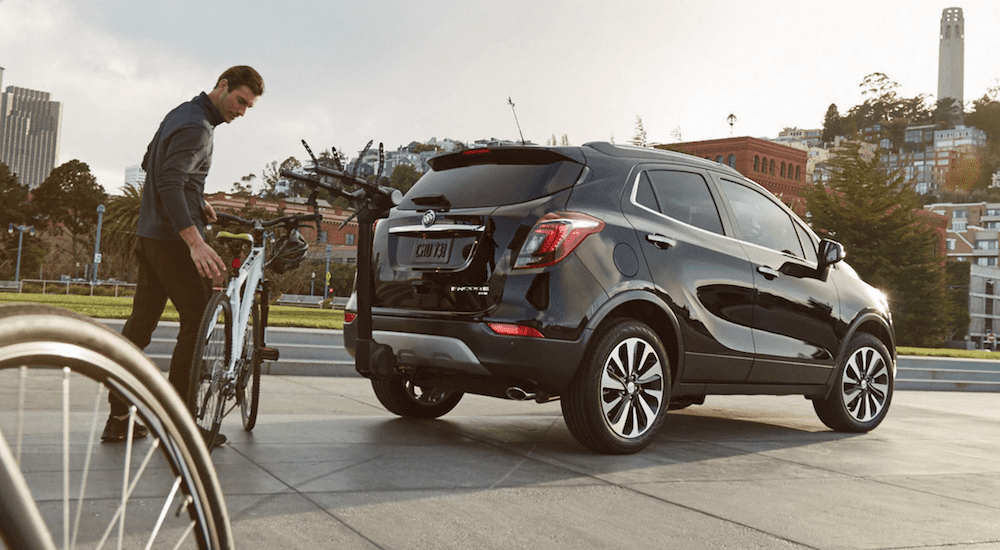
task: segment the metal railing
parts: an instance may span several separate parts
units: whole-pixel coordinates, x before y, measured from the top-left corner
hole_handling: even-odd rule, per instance
[[[100,281],[95,283],[90,281],[67,280],[23,279],[19,281],[0,281],[0,291],[24,293],[59,294],[87,295],[130,296],[134,294],[135,284],[115,281]],[[109,290],[104,289],[113,289],[113,293]]]

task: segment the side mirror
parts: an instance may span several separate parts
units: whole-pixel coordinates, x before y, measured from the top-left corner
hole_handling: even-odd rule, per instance
[[[818,252],[820,268],[824,268],[842,261],[846,256],[846,252],[844,247],[841,243],[828,239],[823,239],[820,243]]]

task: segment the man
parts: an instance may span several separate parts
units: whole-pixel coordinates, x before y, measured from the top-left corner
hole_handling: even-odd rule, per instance
[[[214,209],[204,200],[204,188],[212,157],[214,128],[224,122],[228,123],[243,115],[264,91],[263,80],[256,70],[248,66],[234,66],[223,73],[210,93],[204,93],[168,112],[148,147],[142,165],[147,174],[138,219],[136,255],[139,267],[132,312],[121,333],[140,348],[148,346],[168,297],[180,315],[180,329],[170,365],[169,380],[183,399],[187,399],[194,348],[201,318],[211,294],[211,286],[205,278],[220,278],[226,269],[224,262],[203,238],[204,225],[216,219]],[[124,441],[127,433],[127,407],[113,392],[109,396],[111,412],[102,436],[102,441]],[[143,437],[149,432],[144,426],[136,425],[132,437]],[[221,433],[214,441],[207,441],[210,447],[224,443],[226,439]]]

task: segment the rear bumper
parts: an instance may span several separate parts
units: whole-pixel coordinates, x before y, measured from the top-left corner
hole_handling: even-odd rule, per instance
[[[589,330],[584,332],[580,340],[502,336],[495,333],[483,322],[466,322],[410,318],[374,317],[373,340],[391,347],[398,366],[420,374],[474,379],[495,378],[505,383],[559,394],[563,392],[575,374],[582,358]],[[344,326],[344,344],[348,352],[354,357],[357,337],[357,322]]]

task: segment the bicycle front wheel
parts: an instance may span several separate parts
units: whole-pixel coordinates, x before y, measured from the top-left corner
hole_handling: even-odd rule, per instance
[[[231,527],[222,492],[206,446],[183,401],[155,365],[125,338],[88,318],[56,307],[31,304],[0,305],[0,481],[0,534],[8,548],[102,547],[137,548],[157,547],[214,549],[233,547]],[[108,390],[114,391],[128,407],[128,436],[123,443],[99,443],[99,426],[107,416]],[[148,428],[148,437],[134,437],[139,419]]]
[[[228,295],[223,292],[215,292],[211,298],[201,321],[198,338],[195,344],[188,399],[188,404],[196,423],[202,430],[207,441],[212,442],[218,434],[224,412],[225,372],[232,356],[232,316],[231,305]]]
[[[244,348],[239,362],[240,370],[237,397],[239,401],[243,426],[246,431],[251,431],[255,426],[258,412],[262,356],[260,350],[263,344],[263,332],[264,328],[260,316],[260,296],[255,293],[251,309],[251,313],[244,338]]]

